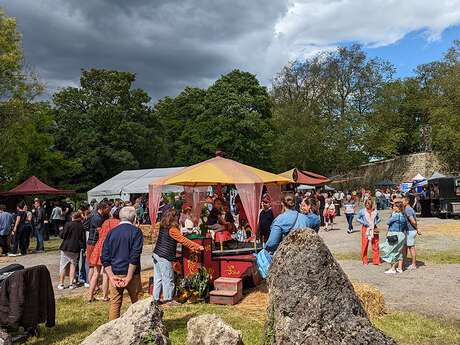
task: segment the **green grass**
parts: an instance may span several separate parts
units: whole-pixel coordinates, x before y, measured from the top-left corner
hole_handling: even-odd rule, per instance
[[[44,241],[44,245],[46,253],[50,253],[59,251],[59,247],[62,243],[62,239],[58,237],[50,236],[50,238],[48,241]],[[31,237],[30,241],[29,250],[33,251],[36,247],[37,242],[35,237]]]
[[[99,326],[108,321],[109,304],[102,302],[87,304],[84,297],[69,297],[56,299],[56,326],[52,328],[41,327],[43,337],[30,339],[26,344],[45,345],[69,345],[78,344]],[[213,313],[217,315],[236,329],[242,330],[244,343],[248,345],[257,345],[261,343],[266,315],[265,309],[244,309],[239,307],[221,306],[206,304],[196,304],[177,307],[165,308],[163,322],[169,333],[170,338],[173,345],[181,345],[186,343],[186,323],[191,318],[206,313]],[[448,321],[435,318],[430,318],[411,313],[394,312],[373,320],[374,324],[396,340],[401,345],[435,345],[460,344],[460,321]],[[123,307],[122,312],[131,304],[127,301]]]
[[[439,264],[460,264],[460,251],[442,251],[422,249],[417,249],[417,261],[427,262]],[[349,252],[345,253],[333,253],[334,258],[337,260],[356,260],[361,261],[361,254],[358,252]],[[369,263],[373,259],[368,257]]]
[[[401,345],[405,344],[441,345],[460,344],[460,321],[452,321],[435,318],[425,317],[414,313],[398,312],[393,312],[389,314],[373,320],[373,324],[389,335]]]

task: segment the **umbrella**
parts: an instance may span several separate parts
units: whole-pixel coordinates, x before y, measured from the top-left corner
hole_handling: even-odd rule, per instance
[[[180,185],[194,187],[214,185],[235,185],[238,191],[250,225],[254,232],[257,229],[259,205],[261,197],[263,185],[267,186],[268,191],[272,198],[272,203],[278,204],[281,197],[281,192],[280,185],[292,182],[292,179],[261,170],[235,161],[217,156],[213,158],[186,168],[159,179],[149,184],[149,201],[152,223],[154,224],[161,194],[162,185]]]

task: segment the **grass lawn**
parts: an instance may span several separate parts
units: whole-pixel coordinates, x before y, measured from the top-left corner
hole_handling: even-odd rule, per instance
[[[59,251],[59,247],[62,243],[62,239],[58,237],[50,236],[50,238],[48,241],[44,241],[44,243],[45,251],[49,253]],[[37,242],[35,237],[31,237],[30,241],[29,250],[31,251],[35,249],[36,247]]]
[[[429,262],[439,264],[460,264],[460,252],[456,251],[443,251],[420,249],[417,248],[417,261]],[[333,253],[334,258],[337,260],[356,260],[361,261],[361,254],[358,252],[349,252],[345,253]]]
[[[266,313],[264,309],[245,308],[238,306],[231,307],[206,304],[196,304],[177,307],[166,308],[164,313],[163,322],[168,331],[173,345],[183,345],[186,341],[186,324],[189,319],[195,316],[206,313],[215,313],[235,328],[243,331],[243,339],[246,345],[260,345],[262,336]],[[82,340],[99,326],[107,321],[109,305],[103,302],[87,304],[82,296],[56,299],[56,327],[48,329],[42,326],[42,338],[32,338],[26,344],[57,345],[64,345],[79,344]],[[382,317],[373,320],[374,324],[395,339],[399,344],[424,345],[443,345],[460,343],[460,321],[453,322],[434,318],[429,318],[410,313],[393,312]],[[129,304],[129,301],[123,308],[123,313]]]

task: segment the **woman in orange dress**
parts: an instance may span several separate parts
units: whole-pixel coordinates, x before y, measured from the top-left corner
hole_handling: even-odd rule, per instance
[[[112,218],[107,219],[102,225],[99,234],[98,240],[88,260],[88,265],[93,265],[95,270],[90,282],[89,298],[88,302],[92,302],[95,300],[94,296],[98,281],[102,268],[102,264],[100,258],[102,251],[103,244],[109,231],[114,228],[120,224],[119,216],[119,212],[120,208],[117,208],[113,213]],[[103,301],[109,301],[109,284],[108,277],[105,271],[103,271],[103,282],[102,286],[103,292]]]

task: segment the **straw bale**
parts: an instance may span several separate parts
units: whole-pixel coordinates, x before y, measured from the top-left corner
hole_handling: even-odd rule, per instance
[[[351,282],[357,295],[369,318],[373,318],[384,315],[386,309],[385,304],[384,297],[381,291],[376,288],[366,284],[355,282]]]
[[[366,284],[356,282],[352,282],[355,291],[369,318],[374,318],[383,315],[385,312],[386,308],[383,295],[379,289]],[[266,287],[265,282],[252,289],[248,293],[237,306],[241,308],[258,309],[266,309],[269,301],[267,285]]]
[[[143,234],[144,240],[144,245],[151,245],[152,243],[152,226],[150,225],[140,225],[139,227],[141,230]],[[159,231],[159,223],[157,223],[155,227],[155,232]],[[156,236],[154,239],[154,243],[156,240]]]

